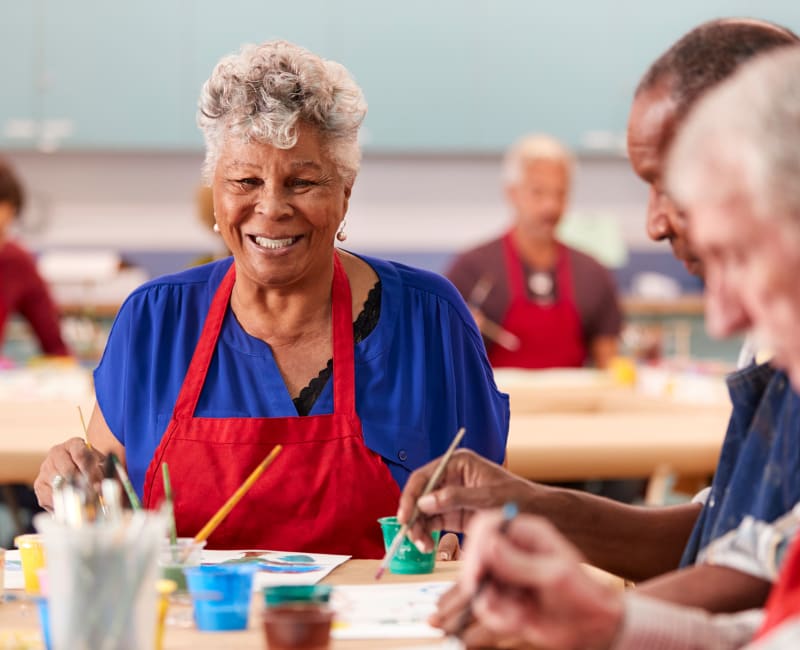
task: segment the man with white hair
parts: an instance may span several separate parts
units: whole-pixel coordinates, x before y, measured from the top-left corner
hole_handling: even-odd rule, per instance
[[[465,252],[456,258],[447,274],[468,302],[484,336],[490,361],[493,367],[545,368],[550,367],[582,367],[587,361],[604,368],[616,353],[622,319],[613,280],[608,270],[590,256],[566,246],[557,240],[556,231],[567,205],[573,164],[571,153],[559,142],[547,135],[528,135],[512,146],[505,158],[506,197],[513,213],[513,225],[505,235]]]
[[[800,389],[800,130],[800,47],[794,46],[759,57],[704,97],[677,135],[669,157],[665,187],[684,211],[694,252],[704,267],[710,306],[722,296],[736,298],[741,307],[741,323],[761,336],[775,351],[772,363],[785,370],[795,390]],[[800,647],[800,539],[794,542],[766,606],[766,617],[754,611],[732,616],[712,616],[702,610],[656,601],[635,592],[622,593],[597,582],[579,566],[580,553],[545,519],[525,514],[502,526],[500,513],[481,513],[472,520],[460,589],[480,622],[500,634],[517,636],[538,647],[631,650],[709,649],[722,650],[744,647],[763,650]],[[750,643],[753,631],[760,625],[755,641]],[[776,551],[781,539],[772,539]],[[775,476],[776,484],[786,477]]]

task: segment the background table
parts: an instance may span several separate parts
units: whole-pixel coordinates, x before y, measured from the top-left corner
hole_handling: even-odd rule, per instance
[[[498,385],[510,393],[512,414],[507,454],[510,469],[527,478],[541,480],[578,481],[595,478],[650,477],[657,469],[665,467],[682,476],[699,476],[713,474],[731,407],[724,399],[715,399],[707,403],[686,403],[669,396],[645,397],[633,390],[601,381],[593,384],[582,380],[572,387],[552,374],[531,374],[531,381],[501,381],[502,374],[498,373]],[[0,400],[0,482],[32,482],[43,459],[51,447],[70,437],[82,435],[75,404],[81,404],[88,419],[94,398],[87,391],[70,399],[50,399]],[[591,373],[576,376],[592,377]]]

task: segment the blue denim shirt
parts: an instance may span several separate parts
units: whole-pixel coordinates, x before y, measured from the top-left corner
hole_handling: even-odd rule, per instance
[[[681,560],[682,567],[694,564],[699,552],[715,539],[738,526],[746,515],[769,522],[790,511],[800,499],[800,398],[794,392],[785,373],[765,364],[749,367],[732,374],[727,381],[733,409],[711,490],[695,525]]]

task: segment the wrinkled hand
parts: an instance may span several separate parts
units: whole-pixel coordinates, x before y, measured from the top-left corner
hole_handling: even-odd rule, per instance
[[[436,489],[425,497],[419,498],[426,484],[438,465],[439,459],[432,461],[410,475],[402,494],[397,515],[401,524],[407,522],[417,501],[420,508],[420,515],[408,535],[410,540],[428,552],[434,547],[430,532],[438,529],[463,533],[473,513],[477,510],[502,506],[506,502],[514,501],[523,509],[522,504],[533,498],[542,487],[515,476],[498,465],[483,458],[471,450],[459,449],[453,455]]]
[[[431,622],[449,633],[456,632],[463,623],[463,612],[471,602],[475,621],[501,638],[519,638],[531,644],[548,648],[581,648],[604,649],[610,647],[622,623],[623,611],[622,594],[611,586],[596,581],[580,566],[581,556],[546,520],[530,515],[521,515],[512,521],[504,533],[500,531],[502,516],[498,512],[476,514],[468,530],[469,542],[465,550],[463,572],[456,587],[441,598],[438,610]],[[481,629],[473,623],[467,628],[464,637],[468,645],[474,641],[466,637]]]
[[[52,490],[52,482],[56,475],[66,478],[76,473],[83,474],[92,485],[99,484],[103,478],[102,466],[106,456],[94,449],[89,448],[84,440],[76,437],[55,446],[51,449],[40,468],[39,473],[34,482],[34,489],[40,506],[49,511],[53,509]]]
[[[488,628],[477,620],[468,610],[471,598],[460,589],[459,585],[455,585],[441,596],[437,606],[437,611],[429,617],[429,623],[433,626],[441,629],[452,635],[457,635],[467,648],[519,648],[524,645],[520,639],[509,636],[503,636]]]

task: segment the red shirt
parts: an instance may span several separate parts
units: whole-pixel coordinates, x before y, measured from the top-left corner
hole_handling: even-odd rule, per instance
[[[12,241],[0,242],[0,341],[7,320],[13,312],[19,313],[29,322],[39,341],[44,355],[70,355],[61,336],[58,311],[45,283],[37,271],[34,259],[28,252]]]

